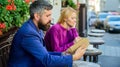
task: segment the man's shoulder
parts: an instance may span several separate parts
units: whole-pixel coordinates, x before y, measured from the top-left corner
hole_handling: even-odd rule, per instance
[[[30,31],[31,27],[27,21],[26,23],[24,23],[22,27],[21,26],[20,31],[25,32],[23,31],[27,32],[25,31]]]
[[[19,28],[19,33],[21,33],[25,35],[25,34],[29,35],[27,34],[35,33],[35,29],[27,22],[26,21],[20,29]]]

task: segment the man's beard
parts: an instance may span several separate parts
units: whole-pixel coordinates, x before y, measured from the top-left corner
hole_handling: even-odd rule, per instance
[[[41,20],[39,20],[38,24],[38,28],[44,30],[42,31],[46,31],[50,28],[50,24],[51,22],[50,20],[47,24],[43,24]]]

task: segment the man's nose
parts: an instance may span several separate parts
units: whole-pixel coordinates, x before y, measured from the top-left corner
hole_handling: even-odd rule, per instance
[[[51,18],[51,25],[54,25],[54,18]]]
[[[51,20],[52,20],[52,17],[48,18]]]

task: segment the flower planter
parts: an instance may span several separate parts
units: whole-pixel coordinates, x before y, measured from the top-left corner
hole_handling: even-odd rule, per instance
[[[4,33],[0,36],[0,67],[7,67],[7,63],[9,55],[10,48],[12,39],[11,37],[13,36],[9,36],[15,33],[16,30],[17,32],[18,28],[19,27],[13,27],[11,28],[6,32],[2,32]]]
[[[10,28],[6,33],[5,31],[0,37],[0,44],[3,40],[4,42],[11,34],[16,33],[14,32],[18,30],[18,27],[14,27]]]

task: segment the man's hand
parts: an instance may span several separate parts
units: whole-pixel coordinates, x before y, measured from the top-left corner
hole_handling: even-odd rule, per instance
[[[79,47],[75,52],[73,55],[73,61],[78,60],[83,56],[86,50],[86,48]]]
[[[66,51],[62,52],[62,55],[70,55],[70,53]]]

